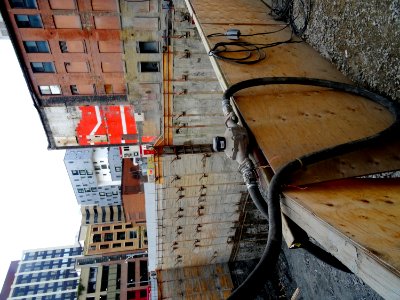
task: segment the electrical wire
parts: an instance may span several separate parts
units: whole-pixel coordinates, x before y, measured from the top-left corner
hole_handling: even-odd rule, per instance
[[[238,36],[243,36],[250,37],[248,36],[266,35],[276,33],[281,31],[287,28],[291,24],[286,24],[285,26],[279,29],[274,31],[262,32],[250,34],[241,34]],[[211,37],[226,36],[236,36],[236,35],[225,33],[215,33],[207,35],[207,37]]]
[[[269,48],[284,44],[295,43],[301,43],[302,41],[293,40],[292,35],[289,39],[266,44],[258,44],[247,42],[242,42],[238,41],[232,42],[220,42],[215,44],[209,51],[208,55],[213,57],[217,59],[241,64],[254,64],[266,58],[266,53],[263,49]],[[243,53],[243,57],[228,57],[229,53]]]
[[[386,108],[394,117],[394,121],[390,126],[378,133],[368,137],[335,146],[305,155],[291,161],[279,169],[272,178],[269,187],[267,199],[264,200],[259,192],[249,191],[253,201],[258,204],[257,207],[261,207],[261,212],[268,217],[269,229],[266,247],[260,260],[253,270],[244,281],[232,293],[228,299],[248,299],[256,293],[262,286],[267,278],[274,274],[275,270],[275,266],[280,253],[282,240],[280,206],[280,197],[284,185],[287,180],[294,172],[314,163],[350,152],[378,143],[383,139],[396,137],[400,129],[400,105],[384,97],[363,88],[343,83],[319,79],[300,77],[264,77],[243,81],[233,85],[226,90],[223,96],[223,102],[229,101],[232,96],[238,91],[249,88],[258,86],[278,84],[291,84],[323,87],[341,91],[361,96],[366,98]],[[261,201],[266,201],[267,205],[260,205]],[[254,189],[254,185],[250,188]]]

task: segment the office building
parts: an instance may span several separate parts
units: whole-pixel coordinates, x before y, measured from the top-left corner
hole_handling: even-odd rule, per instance
[[[47,300],[76,299],[78,285],[79,283],[79,276],[75,269],[76,259],[82,255],[82,247],[71,246],[71,247],[50,248],[24,251],[22,258],[19,262],[17,270],[15,274],[14,281],[11,287],[10,295],[8,299],[13,300],[21,299],[26,300],[32,300],[36,299]]]

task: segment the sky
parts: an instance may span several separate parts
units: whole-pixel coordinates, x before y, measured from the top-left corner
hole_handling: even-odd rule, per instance
[[[74,245],[79,229],[81,217],[80,211],[63,162],[65,150],[49,150],[46,136],[37,111],[34,106],[10,40],[0,40],[0,123],[1,127],[0,152],[1,167],[0,172],[1,195],[0,200],[1,209],[0,226],[1,245],[0,250],[0,287],[2,286],[11,260],[20,260],[23,250],[51,247]]]

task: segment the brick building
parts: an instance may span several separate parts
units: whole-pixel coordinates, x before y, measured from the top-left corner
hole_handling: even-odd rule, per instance
[[[39,113],[48,138],[50,148],[62,148],[75,146],[106,145],[154,141],[155,136],[140,137],[135,119],[144,120],[128,98],[124,42],[127,38],[121,26],[121,17],[120,2],[116,0],[10,0],[0,2],[0,8],[6,24],[34,102]],[[147,42],[138,43],[138,51],[149,52]],[[146,72],[146,64],[139,66]],[[125,27],[139,25],[135,23]]]

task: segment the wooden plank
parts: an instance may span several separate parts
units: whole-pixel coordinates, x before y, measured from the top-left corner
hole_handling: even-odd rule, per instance
[[[355,273],[385,298],[400,298],[399,248],[400,181],[341,180],[322,184],[307,185],[306,189],[294,189],[286,191],[282,204],[282,211]],[[234,97],[235,104],[255,137],[270,166],[275,170],[288,161],[308,153],[373,134],[387,127],[393,120],[392,116],[380,107],[359,97],[321,88],[297,86],[271,86],[254,88],[239,93]],[[256,65],[239,65],[211,58],[211,62],[223,89],[242,80],[267,76],[292,76],[317,78],[349,83],[351,82],[310,47],[303,43],[281,45],[266,50],[267,58]],[[243,34],[272,31],[282,28],[282,24],[271,19],[265,7],[261,7],[259,1],[249,0],[220,1],[215,5],[208,0],[186,0],[207,51],[217,42],[228,41],[225,37],[206,37],[213,33],[222,33],[231,28],[239,29]],[[364,149],[311,166],[291,179],[293,184],[302,184],[398,169],[400,168],[400,141],[386,141],[378,147]],[[290,35],[288,28],[277,33],[244,38],[240,40],[258,43],[266,43],[286,40]],[[259,15],[260,10],[265,12],[264,19]]]
[[[292,189],[285,191],[285,197],[282,201],[282,209],[285,214],[304,229],[315,239],[352,271],[385,298],[390,299],[400,299],[400,293],[400,193],[400,179],[385,180],[379,179],[348,179],[310,185],[305,189]]]
[[[336,91],[313,87],[281,86],[259,87],[246,90],[237,94],[234,99],[239,110],[274,171],[287,162],[302,155],[373,134],[390,125],[393,119],[391,115],[380,107],[363,98]],[[254,65],[240,65],[211,58],[212,64],[223,89],[232,84],[247,79],[268,76],[298,76],[311,77],[350,83],[349,80],[310,47],[304,43],[295,43],[266,49],[267,58]],[[189,6],[198,27],[207,51],[217,42],[228,41],[225,37],[207,37],[210,33],[224,33],[228,28],[235,28],[246,34],[273,31],[283,27],[281,22],[270,20],[266,8],[259,5],[258,1],[235,1],[225,2],[220,0],[210,13],[208,4],[200,0],[193,0]],[[343,172],[335,167],[326,173],[324,164],[314,166],[315,172],[302,174],[302,183],[318,179],[314,173],[321,173],[325,174],[324,180],[369,174],[386,170],[400,168],[400,161],[382,151],[373,152],[367,156],[361,151],[354,154],[354,157],[364,157],[364,159],[352,163],[351,172]],[[290,36],[290,30],[287,28],[274,34],[245,37],[240,40],[258,43],[266,43],[287,40]],[[259,10],[263,10],[267,25],[260,25],[244,13],[257,14]],[[230,24],[216,24],[218,20],[224,16],[234,19]],[[378,169],[376,165],[362,163],[372,155],[374,161],[381,161]],[[242,25],[235,23],[235,16],[245,23],[254,25]],[[236,7],[232,11],[229,7]],[[392,148],[391,143],[388,148]]]
[[[293,175],[289,183],[293,185],[300,185],[308,183],[327,181],[335,177],[339,174],[344,178],[353,177],[357,176],[361,173],[368,174],[369,171],[373,169],[375,173],[377,172],[394,171],[399,168],[400,154],[400,140],[386,140],[374,146],[360,151],[355,151],[339,157],[335,157],[319,163],[308,166],[297,172]],[[384,157],[387,159],[380,159]]]

